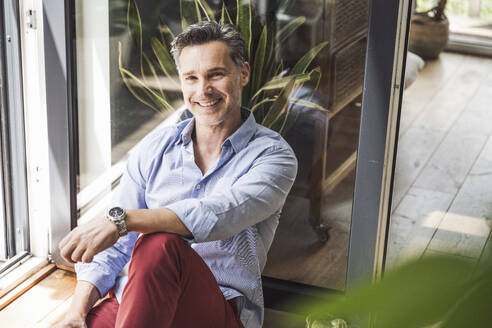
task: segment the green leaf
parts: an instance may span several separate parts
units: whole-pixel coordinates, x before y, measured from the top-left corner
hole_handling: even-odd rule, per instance
[[[289,104],[288,99],[291,92],[295,84],[295,78],[292,77],[288,84],[282,90],[279,95],[277,99],[272,105],[269,110],[262,122],[262,126],[263,125],[270,128],[286,110]]]
[[[298,61],[290,72],[290,74],[299,74],[304,73],[309,66],[313,60],[318,54],[328,43],[328,41],[325,41],[310,50]]]
[[[309,72],[310,77],[309,81],[305,82],[306,86],[313,90],[318,90],[322,75],[320,68],[321,67],[317,67],[312,70]]]
[[[147,86],[147,84],[145,83],[126,69],[124,68],[120,68],[120,73],[123,75],[127,76],[137,84],[143,91],[147,93],[154,102],[161,106],[167,111],[172,112],[176,110],[164,99],[165,98],[160,97],[157,93]],[[125,83],[125,85],[130,88],[128,89],[133,89],[132,85],[129,87],[130,83]],[[139,100],[143,102],[140,98]]]
[[[303,98],[303,99],[308,101],[311,100],[320,83],[321,75],[320,67],[315,68],[309,72],[309,78],[305,81],[301,81],[297,84],[297,88],[293,92],[291,96],[292,99],[297,99],[299,93],[304,86],[308,89],[311,90],[308,94],[304,93]]]
[[[161,18],[160,17],[159,31],[161,35],[162,41],[168,51],[170,51],[172,42],[175,37],[175,36],[169,27],[169,25]]]
[[[157,59],[162,70],[167,77],[173,78],[177,76],[178,74],[175,63],[170,53],[156,37],[151,37],[151,46],[154,53]]]
[[[222,3],[221,18],[220,23],[222,24],[226,23],[231,24],[233,24],[233,22],[226,5],[224,0]]]
[[[262,83],[263,85],[263,81],[267,81],[274,77],[273,73],[275,68],[274,65],[275,54],[274,41],[274,37],[275,23],[271,22],[267,24],[267,43],[266,54],[265,69],[263,74]]]
[[[135,0],[128,0],[127,17],[127,22],[129,29],[130,34],[132,38],[135,42],[138,50],[141,55],[142,49],[142,27],[140,15],[138,7]]]
[[[302,82],[309,81],[311,77],[309,73],[303,73],[305,74],[300,74],[293,76],[292,75],[282,78],[272,80],[267,83],[256,92],[253,97],[254,98],[258,97],[263,91],[283,88],[290,82],[292,78],[295,78],[296,83],[300,83]]]
[[[281,44],[300,26],[306,21],[306,17],[304,16],[299,16],[294,19],[287,24],[281,29],[278,31],[275,38],[276,40],[277,47]]]
[[[206,1],[200,0],[195,0],[198,4],[205,15],[207,20],[210,21],[214,21],[215,13],[215,11],[208,5]]]
[[[251,111],[254,113],[259,107],[260,106],[266,103],[273,102],[277,100],[277,97],[272,97],[274,98],[265,98],[251,107]]]
[[[118,45],[119,57],[118,62],[119,60],[119,69],[122,80],[125,85],[135,98],[144,104],[151,108],[157,112],[160,112],[155,104],[151,104],[154,103],[152,94],[145,89],[143,91],[146,97],[150,99],[150,101],[145,100],[133,87],[131,83],[129,82],[128,77],[131,80],[138,80],[138,78],[132,76],[134,75],[130,73],[122,66],[122,57],[121,42],[119,42]]]
[[[275,68],[274,76],[278,76],[284,69],[283,65],[283,61],[281,60],[279,64],[278,63],[276,70]]]
[[[310,101],[304,99],[298,98],[291,99],[292,99],[292,105],[297,104],[301,106],[311,108],[329,112],[329,109],[326,108],[320,105]]]
[[[166,98],[165,97],[160,80],[154,67],[154,66],[151,61],[145,53],[143,55],[144,61],[147,65],[147,66],[151,73],[158,86],[158,90],[162,98]]]
[[[252,74],[253,81],[252,82],[251,91],[257,90],[260,88],[262,80],[262,75],[264,67],[265,54],[267,45],[267,26],[265,25],[261,34],[256,51],[254,59],[254,66]]]
[[[194,0],[180,0],[180,5],[181,23],[183,31],[189,25],[197,23],[201,21],[200,9],[198,3]]]
[[[142,42],[142,28],[141,19],[138,7],[135,0],[128,0],[127,17],[127,22],[129,29],[130,34],[133,40],[135,41],[139,57],[140,68],[142,71],[142,55],[143,51]]]
[[[250,55],[251,55],[252,31],[252,19],[251,4],[251,0],[241,0],[237,0],[237,17],[236,22],[237,26],[245,41],[246,46],[246,50],[247,62],[251,59]],[[242,1],[246,3],[241,4]]]
[[[282,135],[283,135],[284,131],[284,130],[286,127],[290,117],[291,116],[290,113],[292,106],[287,105],[287,108],[285,113],[284,118],[281,125],[278,130],[278,133]],[[295,119],[296,119],[296,117],[292,118]]]

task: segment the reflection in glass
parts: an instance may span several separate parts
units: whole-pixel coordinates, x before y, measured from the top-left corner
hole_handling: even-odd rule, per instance
[[[183,109],[176,69],[169,53],[170,41],[185,25],[204,19],[235,23],[249,44],[248,58],[252,71],[250,82],[243,92],[242,104],[253,111],[257,122],[281,133],[294,149],[299,161],[298,176],[284,209],[264,274],[271,277],[337,289],[344,289],[347,260],[354,172],[360,113],[360,95],[362,88],[368,9],[368,1],[281,0],[277,1],[190,0],[153,2],[128,0],[112,0],[103,3],[95,0],[76,0],[79,139],[79,187],[82,192],[114,168],[140,139],[160,124],[169,124],[188,115]],[[105,192],[112,187],[108,181]]]

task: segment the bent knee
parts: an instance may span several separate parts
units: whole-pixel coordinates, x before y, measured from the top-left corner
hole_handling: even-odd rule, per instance
[[[183,247],[189,247],[188,243],[183,240],[179,235],[171,233],[164,233],[160,232],[158,233],[154,233],[142,235],[137,242],[134,249],[134,255],[136,253],[143,252],[147,254],[150,252],[157,252],[153,255],[161,254],[163,250],[167,252],[170,251],[177,251]]]

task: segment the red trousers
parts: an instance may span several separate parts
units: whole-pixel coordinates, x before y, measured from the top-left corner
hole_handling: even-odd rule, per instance
[[[235,299],[227,301],[224,297],[212,273],[201,257],[183,240],[176,235],[164,233],[156,233],[142,236],[138,239],[134,248],[129,268],[128,282],[124,290],[120,305],[114,296],[104,301],[89,312],[86,321],[89,328],[107,328],[112,327],[141,328],[168,327],[179,328],[200,327],[227,328],[242,327],[239,317]]]

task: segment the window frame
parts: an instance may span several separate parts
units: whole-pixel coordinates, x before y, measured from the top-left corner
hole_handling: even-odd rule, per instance
[[[57,245],[68,232],[76,226],[77,211],[76,204],[76,166],[77,162],[76,145],[76,87],[74,53],[75,46],[72,35],[73,31],[69,23],[74,16],[72,1],[56,0],[42,0],[44,57],[45,61],[44,71],[50,73],[45,75],[45,87],[47,114],[47,123],[49,158],[50,223],[49,248],[50,259],[56,264],[63,265],[70,265],[61,258]]]
[[[25,257],[26,253],[30,251],[29,222],[27,187],[27,176],[25,142],[24,115],[22,71],[20,41],[19,3],[14,0],[6,0],[0,7],[1,58],[1,71],[3,83],[1,89],[1,105],[2,110],[0,116],[1,123],[2,181],[4,208],[6,251],[7,258],[13,258],[0,268],[0,273],[12,266],[19,260]]]

